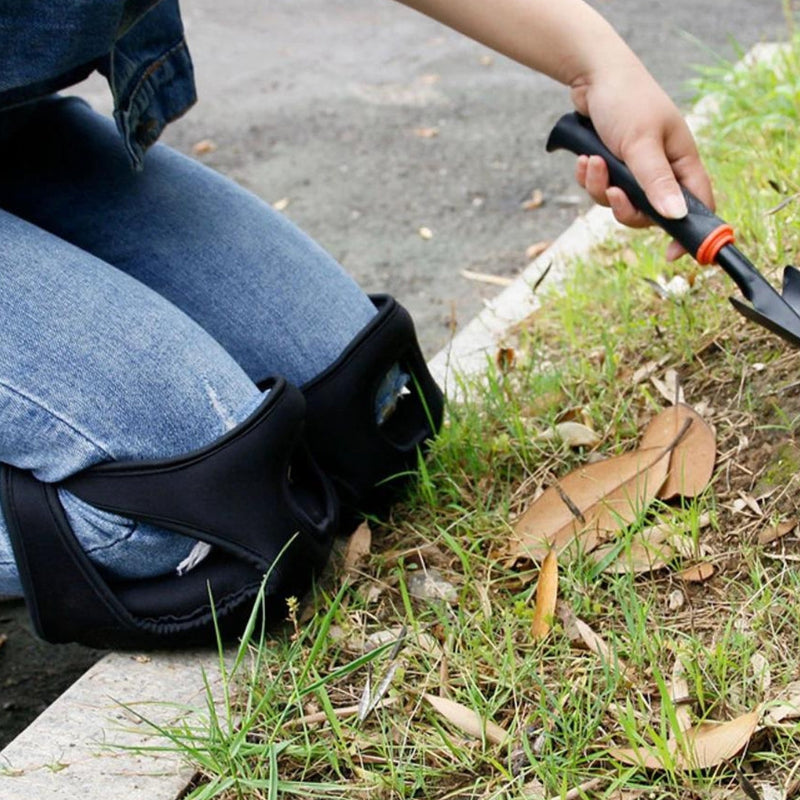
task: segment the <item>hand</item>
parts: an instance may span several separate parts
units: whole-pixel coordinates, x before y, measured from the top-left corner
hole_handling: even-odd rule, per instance
[[[686,205],[678,184],[684,185],[713,210],[714,200],[710,182],[701,162],[691,133],[677,108],[632,53],[626,64],[608,66],[601,73],[572,83],[572,95],[576,110],[590,117],[600,137],[609,148],[626,163],[644,190],[654,208],[667,218],[679,218],[686,215]],[[605,162],[598,156],[580,156],[576,166],[576,179],[596,202],[610,207],[618,221],[632,227],[643,227],[651,223],[648,217],[634,208],[627,196],[620,188],[609,186],[609,175]],[[667,249],[667,260],[674,260],[686,251],[674,240]]]

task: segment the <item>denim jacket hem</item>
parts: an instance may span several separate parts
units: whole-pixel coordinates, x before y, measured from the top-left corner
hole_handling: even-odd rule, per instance
[[[114,101],[114,117],[132,165],[136,170],[142,169],[145,152],[158,138],[167,124],[187,111],[197,101],[192,62],[184,37],[178,0],[73,0],[71,5],[54,4],[49,0],[30,0],[23,5],[17,0],[0,0],[0,29],[9,32],[9,47],[0,48],[0,112],[48,96],[80,81],[96,70],[107,78]]]

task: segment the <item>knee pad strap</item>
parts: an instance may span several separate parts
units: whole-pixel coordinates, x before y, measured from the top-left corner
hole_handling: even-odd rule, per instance
[[[301,441],[305,404],[300,391],[279,379],[269,381],[270,394],[250,417],[211,445],[177,458],[152,461],[99,464],[55,484],[43,484],[25,471],[3,466],[0,495],[29,609],[37,632],[50,642],[79,641],[95,646],[127,647],[188,645],[214,641],[214,618],[225,635],[235,634],[250,610],[264,574],[270,572],[265,591],[273,612],[283,613],[282,599],[306,591],[314,572],[324,565],[338,521],[338,503],[330,484],[306,453]],[[190,573],[132,581],[111,581],[87,557],[72,532],[56,493],[59,485],[99,508],[153,524],[216,545],[210,556]]]

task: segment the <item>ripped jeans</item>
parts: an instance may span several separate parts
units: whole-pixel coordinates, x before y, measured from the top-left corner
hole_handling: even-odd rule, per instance
[[[0,461],[31,471],[42,481],[55,482],[99,461],[168,458],[209,444],[246,417],[263,401],[254,381],[275,373],[300,386],[330,365],[375,313],[372,303],[331,257],[268,205],[216,173],[160,144],[149,150],[143,173],[133,173],[113,124],[74,98],[52,98],[22,110],[0,113]],[[77,537],[92,559],[115,577],[146,577],[173,570],[190,555],[194,542],[176,534],[101,511],[62,490],[61,499]],[[22,593],[7,532],[0,512],[0,595]]]

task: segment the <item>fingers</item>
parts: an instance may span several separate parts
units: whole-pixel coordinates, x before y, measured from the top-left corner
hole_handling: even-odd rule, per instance
[[[577,182],[583,187],[598,204],[611,207],[615,217],[620,223],[634,228],[646,227],[653,223],[648,217],[634,207],[622,189],[609,185],[609,176],[607,166],[604,160],[598,156],[584,156],[578,156],[575,173]],[[687,253],[685,249],[679,242],[672,240],[666,250],[666,260],[672,262]],[[703,189],[702,184],[698,191],[698,197]],[[710,182],[706,190],[710,193]]]
[[[654,209],[665,218],[680,219],[689,212],[673,168],[666,155],[663,144],[651,138],[640,137],[630,145],[625,155],[627,165],[642,188]]]
[[[648,217],[634,207],[624,192],[617,187],[610,186],[608,169],[604,160],[598,156],[579,156],[576,166],[576,178],[578,182],[598,204],[611,207],[615,217],[619,222],[630,227],[645,227],[652,223]]]
[[[666,260],[670,262],[674,261],[686,254],[688,252],[680,243],[675,240],[671,240],[666,251]]]

